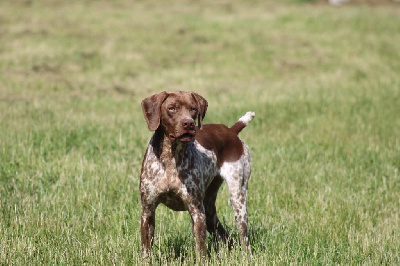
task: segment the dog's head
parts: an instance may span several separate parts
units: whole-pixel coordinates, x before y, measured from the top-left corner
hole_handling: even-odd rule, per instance
[[[143,100],[141,104],[144,116],[148,125],[149,130],[154,131],[161,128],[169,139],[173,141],[177,140],[185,142],[194,140],[196,132],[195,121],[198,120],[198,127],[201,128],[203,119],[207,110],[208,102],[201,96],[196,93],[179,91],[175,92],[165,92],[165,91],[151,96]]]

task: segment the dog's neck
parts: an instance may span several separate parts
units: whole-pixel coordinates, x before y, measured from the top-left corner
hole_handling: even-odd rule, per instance
[[[189,142],[183,142],[176,140],[172,141],[165,135],[163,130],[159,128],[155,132],[152,138],[151,143],[156,156],[159,158],[161,162],[168,164],[172,161],[177,163],[181,162],[183,156],[187,150],[193,148],[193,141]]]

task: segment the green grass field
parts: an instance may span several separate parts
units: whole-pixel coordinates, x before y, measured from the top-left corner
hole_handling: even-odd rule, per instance
[[[256,117],[240,136],[251,147],[253,167],[249,188],[249,217],[252,258],[238,247],[230,251],[221,245],[218,255],[208,240],[211,257],[205,262],[196,261],[190,219],[186,212],[173,212],[162,206],[157,210],[155,243],[152,258],[153,264],[170,265],[250,265],[283,264],[324,265],[328,264],[399,265],[400,259],[400,4],[380,5],[350,4],[339,7],[294,1],[100,1],[0,1],[0,265],[21,265],[59,264],[68,265],[133,265],[142,263],[140,252],[140,200],[138,186],[142,157],[151,135],[140,110],[141,99],[163,90],[191,90],[203,95],[210,104],[204,123],[232,124],[248,110],[255,111]],[[237,241],[236,227],[225,184],[219,192],[217,208],[220,218]]]

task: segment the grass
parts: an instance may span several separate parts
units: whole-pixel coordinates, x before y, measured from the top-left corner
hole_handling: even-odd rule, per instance
[[[252,150],[253,169],[249,187],[250,236],[253,258],[237,248],[231,251],[222,246],[218,254],[208,241],[211,258],[205,263],[210,265],[319,264],[382,264],[395,265],[400,263],[400,176],[400,80],[399,76],[400,10],[398,5],[369,6],[363,5],[346,5],[336,8],[326,5],[299,4],[294,1],[148,1],[4,1],[0,3],[0,264],[32,265],[37,264],[140,264],[140,199],[138,185],[142,157],[151,134],[147,129],[140,108],[140,101],[151,94],[163,90],[191,90],[200,93],[210,102],[205,122],[219,122],[231,125],[248,110],[256,111],[256,119],[240,134]],[[155,264],[191,265],[196,262],[188,213],[171,211],[161,206],[157,211],[156,236],[152,259]],[[217,211],[225,226],[237,240],[233,214],[228,202],[227,187],[223,186],[218,196]]]

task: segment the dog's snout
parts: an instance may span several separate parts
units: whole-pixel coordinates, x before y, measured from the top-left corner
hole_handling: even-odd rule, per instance
[[[195,125],[195,123],[193,119],[182,119],[181,122],[183,128],[187,130],[190,129],[194,129]]]

